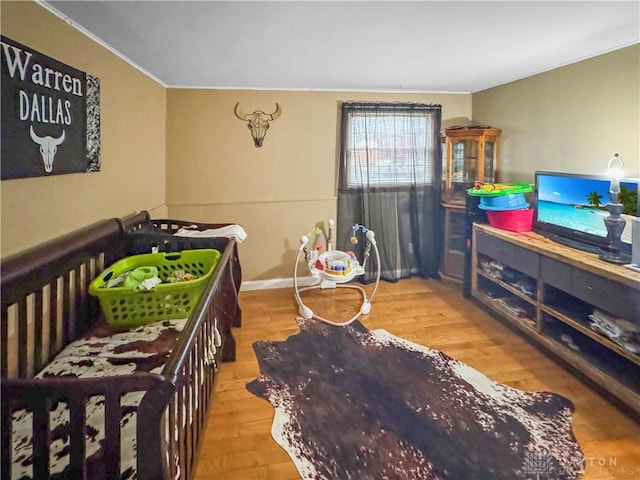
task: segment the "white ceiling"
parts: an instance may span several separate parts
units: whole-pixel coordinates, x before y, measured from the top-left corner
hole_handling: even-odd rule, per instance
[[[211,88],[441,92],[476,92],[640,42],[640,1],[380,1],[65,1],[49,0],[41,3],[122,56],[167,87]]]

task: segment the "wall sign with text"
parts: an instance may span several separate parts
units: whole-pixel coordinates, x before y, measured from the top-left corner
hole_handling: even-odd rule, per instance
[[[94,171],[100,171],[100,88],[99,79],[0,35],[1,81],[1,154],[0,175],[2,180],[20,178]]]

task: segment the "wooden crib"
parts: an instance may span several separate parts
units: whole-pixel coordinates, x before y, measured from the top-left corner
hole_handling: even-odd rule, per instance
[[[151,224],[147,212],[126,218],[105,220],[3,260],[1,282],[1,438],[0,477],[4,479],[32,478],[37,479],[192,479],[206,423],[219,362],[235,358],[235,345],[231,331],[231,324],[240,325],[240,311],[237,300],[239,272],[236,243],[228,238],[214,240],[221,257],[200,298],[188,319],[158,322],[128,331],[117,331],[105,323],[96,299],[88,294],[89,283],[113,262],[132,253],[131,232]],[[144,247],[139,238],[138,248]]]

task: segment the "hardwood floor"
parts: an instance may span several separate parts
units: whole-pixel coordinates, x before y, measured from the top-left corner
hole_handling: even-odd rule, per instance
[[[383,328],[393,334],[443,352],[473,367],[496,381],[524,390],[534,391],[545,390],[564,395],[573,401],[576,407],[573,429],[587,460],[585,479],[640,479],[640,425],[523,338],[461,295],[460,290],[434,280],[410,279],[395,284],[381,282],[369,315],[360,319],[368,329]],[[283,340],[298,331],[296,322],[297,310],[292,289],[240,292],[240,300],[243,311],[243,327],[234,330],[237,341],[237,362],[221,364],[212,408],[195,478],[199,480],[243,479],[299,479],[296,469],[286,453],[273,441],[270,431],[274,411],[269,403],[250,394],[244,385],[258,376],[258,365],[251,345],[257,340]],[[302,294],[305,304],[326,318],[337,321],[347,320],[355,311],[360,302],[359,293],[350,289],[314,290]]]

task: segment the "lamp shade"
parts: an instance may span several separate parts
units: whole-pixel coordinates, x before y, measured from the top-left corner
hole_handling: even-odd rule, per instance
[[[610,179],[610,193],[616,194],[620,193],[620,179],[622,179],[624,175],[624,164],[618,153],[615,153],[613,157],[609,160],[607,170],[607,174]]]

